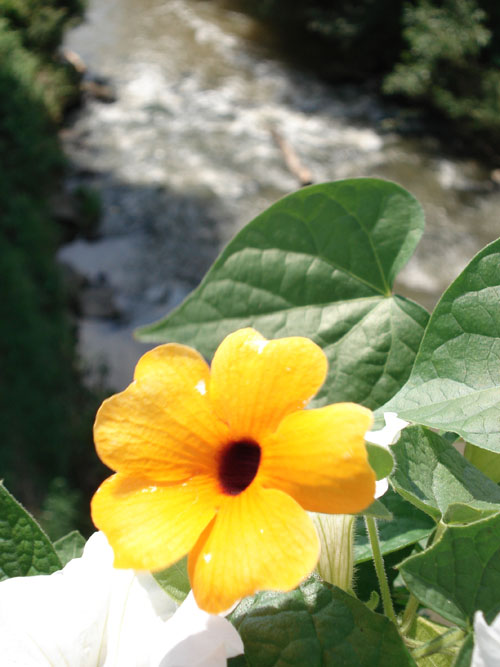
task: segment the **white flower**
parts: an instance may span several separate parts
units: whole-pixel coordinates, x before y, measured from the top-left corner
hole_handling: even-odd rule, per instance
[[[113,553],[103,533],[95,533],[86,544],[82,558],[73,559],[61,570],[51,575],[11,578],[0,583],[0,648],[1,664],[7,667],[212,667],[224,667],[227,658],[243,652],[242,642],[237,632],[226,619],[208,614],[197,607],[191,594],[180,607],[165,593],[150,574],[113,568]]]
[[[401,431],[410,423],[398,417],[396,412],[384,412],[385,425],[381,430],[367,432],[365,436],[365,440],[371,443],[387,448],[391,445],[395,444],[399,438]],[[376,481],[376,487],[375,498],[381,497],[388,490],[388,480],[386,478]]]
[[[385,412],[384,415],[385,425],[382,429],[375,431],[368,431],[365,436],[365,440],[377,445],[385,447],[396,443],[399,438],[401,431],[410,423],[400,418],[399,418],[395,412]]]
[[[474,618],[474,624],[475,642],[472,656],[471,667],[497,667],[500,663],[500,613],[496,616],[491,625],[487,624],[482,611],[476,611]]]

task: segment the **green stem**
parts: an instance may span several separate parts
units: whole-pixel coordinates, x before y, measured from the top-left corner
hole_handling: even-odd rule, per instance
[[[413,594],[411,594],[405,608],[401,622],[400,632],[404,637],[410,631],[420,604]],[[438,540],[444,531],[445,525],[441,522],[439,522],[434,533],[429,540],[427,545],[428,547]]]
[[[436,653],[441,652],[448,648],[455,646],[464,638],[464,632],[457,628],[452,628],[452,629],[417,648],[412,651],[412,657],[416,660],[423,658]]]
[[[413,594],[411,594],[405,608],[401,622],[401,626],[400,631],[403,636],[407,634],[410,630],[414,620],[419,607],[419,602]]]
[[[376,522],[373,517],[365,516],[365,522],[372,549],[374,565],[378,580],[385,615],[395,624],[397,623],[387,578],[384,567],[380,546]]]

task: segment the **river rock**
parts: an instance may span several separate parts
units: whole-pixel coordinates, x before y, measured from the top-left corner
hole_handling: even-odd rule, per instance
[[[96,80],[89,79],[83,81],[80,85],[81,91],[87,94],[87,95],[105,103],[112,103],[116,101],[116,94],[113,88],[109,85]]]
[[[90,285],[84,288],[80,293],[80,308],[82,317],[94,318],[117,319],[122,315],[116,303],[114,291],[111,286],[104,284],[102,285]]]

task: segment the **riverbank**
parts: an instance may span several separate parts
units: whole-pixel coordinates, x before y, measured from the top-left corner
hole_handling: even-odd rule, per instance
[[[64,171],[65,159],[58,140],[57,129],[66,109],[78,99],[78,77],[73,68],[59,58],[58,49],[65,27],[80,16],[82,7],[77,1],[62,2],[3,5],[0,11],[0,139],[3,159],[0,168],[0,199],[3,205],[0,220],[0,283],[3,287],[0,309],[0,319],[4,324],[0,333],[0,421],[2,425],[2,446],[0,450],[0,476],[11,491],[33,511],[40,513],[47,501],[61,500],[68,489],[77,489],[70,504],[60,503],[59,515],[46,522],[48,530],[78,514],[78,504],[86,504],[85,493],[97,469],[93,461],[91,431],[92,416],[98,401],[82,384],[78,366],[74,325],[68,314],[68,306],[55,251],[66,234],[57,223],[53,201]]]
[[[292,4],[284,0],[225,0],[224,5],[242,10],[259,19],[269,30],[285,57],[296,66],[304,66],[332,83],[354,82],[369,85],[373,91],[407,110],[409,114],[421,116],[428,131],[441,141],[442,151],[452,157],[478,157],[492,168],[498,168],[500,147],[500,73],[498,69],[500,54],[500,9],[498,3],[491,0],[454,0],[444,3],[437,0],[417,0],[411,3],[400,0],[361,0],[357,3],[341,0],[333,6],[323,0],[299,0]]]

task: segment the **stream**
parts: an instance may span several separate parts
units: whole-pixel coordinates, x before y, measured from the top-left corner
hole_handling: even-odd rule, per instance
[[[427,229],[418,250],[398,279],[397,290],[431,309],[442,292],[480,248],[500,235],[496,212],[500,205],[500,191],[486,171],[473,160],[455,160],[440,155],[435,141],[424,135],[407,139],[394,132],[394,119],[400,111],[357,86],[331,86],[286,64],[277,54],[269,37],[250,17],[227,8],[223,0],[89,0],[86,21],[67,34],[65,46],[85,61],[88,79],[100,79],[113,90],[114,100],[105,102],[89,95],[82,107],[73,113],[61,136],[70,164],[67,187],[87,186],[97,190],[102,200],[102,216],[98,239],[90,241],[78,239],[60,248],[59,259],[85,277],[90,288],[109,292],[115,317],[96,317],[92,309],[79,318],[80,353],[90,383],[103,381],[114,390],[124,388],[131,380],[135,363],[147,347],[131,338],[135,327],[154,321],[178,304],[199,282],[224,245],[246,223],[278,199],[300,187],[275,138],[277,132],[291,147],[316,183],[350,177],[375,176],[396,181],[413,193],[426,209]]]

